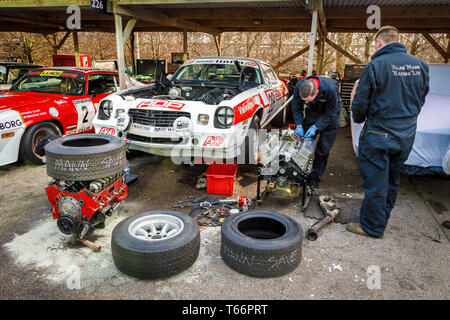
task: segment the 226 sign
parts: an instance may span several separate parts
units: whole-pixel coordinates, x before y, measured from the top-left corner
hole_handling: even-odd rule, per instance
[[[91,0],[91,10],[98,12],[105,13],[107,13],[107,0]]]

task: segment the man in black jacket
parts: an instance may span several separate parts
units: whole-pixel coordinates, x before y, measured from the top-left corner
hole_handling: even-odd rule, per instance
[[[353,120],[357,123],[365,122],[359,139],[358,158],[362,179],[362,185],[365,195],[360,212],[360,223],[349,223],[346,229],[354,233],[382,238],[397,196],[399,185],[399,170],[408,157],[414,141],[416,130],[417,118],[429,89],[428,67],[426,63],[411,55],[406,53],[406,48],[398,42],[398,30],[393,27],[387,26],[380,29],[376,35],[375,40],[377,50],[363,71],[352,104],[352,112]]]
[[[300,80],[295,87],[291,104],[296,127],[295,132],[299,137],[312,138],[318,133],[320,134],[316,147],[312,170],[308,177],[308,183],[313,191],[318,187],[320,178],[326,167],[329,153],[334,143],[337,134],[340,108],[338,91],[333,80],[323,77],[317,77],[311,76]]]

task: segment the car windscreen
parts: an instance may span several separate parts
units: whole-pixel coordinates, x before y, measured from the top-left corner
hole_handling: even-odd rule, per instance
[[[239,85],[239,81],[241,73],[235,64],[206,64],[196,63],[184,66],[175,74],[172,80],[181,82],[185,82],[185,81],[202,83],[207,85],[208,82],[215,83],[221,83],[229,85]],[[245,86],[255,86],[262,83],[261,75],[259,69],[251,67],[241,67],[246,69],[244,73],[245,77]]]
[[[37,92],[70,95],[83,95],[85,87],[85,76],[82,74],[77,72],[56,70],[36,70],[30,72],[13,85],[10,90],[13,91],[22,91]]]
[[[6,82],[6,74],[7,70],[5,66],[0,65],[0,84],[2,84]]]

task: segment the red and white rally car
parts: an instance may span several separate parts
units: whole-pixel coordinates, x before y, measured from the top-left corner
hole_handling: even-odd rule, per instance
[[[249,131],[255,132],[285,103],[288,92],[286,86],[276,75],[268,63],[255,59],[228,57],[204,57],[192,59],[184,63],[170,79],[161,79],[154,84],[115,93],[100,102],[99,110],[93,121],[96,133],[120,136],[127,141],[129,150],[138,150],[158,155],[177,157],[200,157],[211,159],[225,159],[234,158],[247,151],[246,160],[257,153],[258,133],[249,138]],[[286,109],[278,114],[271,123],[277,127],[283,126],[286,118]]]
[[[33,69],[13,85],[9,90],[0,92],[0,165],[5,165],[17,161],[19,156],[32,162],[38,164],[42,163],[42,158],[35,153],[35,148],[40,139],[51,134],[66,135],[93,132],[92,119],[94,118],[99,100],[117,91],[118,83],[118,76],[116,72],[90,68],[62,67]]]

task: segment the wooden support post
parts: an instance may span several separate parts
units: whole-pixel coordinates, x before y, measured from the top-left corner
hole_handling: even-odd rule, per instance
[[[217,52],[218,56],[222,56],[222,48],[221,43],[222,35],[219,35],[215,36],[213,35],[216,47]]]
[[[122,19],[122,15],[118,13],[120,9],[117,5],[117,3],[112,3],[115,25],[116,43],[117,57],[118,65],[119,81],[119,85],[121,90],[126,89],[125,58],[124,49],[127,39],[130,35],[134,27],[137,22],[137,19],[133,18],[129,20],[124,30],[123,29]]]
[[[320,33],[320,37],[318,43],[318,47],[317,66],[317,73],[318,75],[322,75],[323,70],[323,66],[325,47],[325,32],[321,31]]]
[[[353,61],[358,64],[362,64],[362,62],[360,59],[353,55],[349,53],[338,45],[331,41],[330,39],[326,38],[325,37],[325,42],[341,53],[345,56]]]
[[[134,33],[136,34],[136,59],[140,59],[140,49],[139,34],[138,32]]]
[[[187,30],[183,30],[183,60],[185,63],[188,59],[188,43],[187,34]]]
[[[436,50],[443,58],[445,62],[446,58],[447,60],[447,53],[445,49],[438,43],[436,41],[429,33],[424,31],[422,34],[428,41]]]
[[[118,64],[119,82],[119,86],[121,90],[125,89],[126,87],[125,74],[125,64],[124,49],[124,45],[122,27],[122,16],[114,12],[115,28],[116,41],[117,57]]]
[[[53,49],[53,53],[57,55],[58,51],[64,44],[70,35],[72,33],[69,31],[67,31],[61,41],[58,44],[57,35],[58,34],[53,34],[52,36],[53,40],[50,39],[48,34],[42,34],[43,36],[49,43],[52,47]]]
[[[60,48],[64,45],[66,41],[69,37],[71,33],[70,31],[67,31],[59,43],[60,44],[57,44],[56,50],[62,49]],[[55,43],[56,45],[56,42]]]
[[[309,51],[308,64],[307,74],[309,77],[312,73],[314,56],[314,49],[316,41],[317,30],[318,16],[318,10],[314,8],[312,16],[312,21],[310,39]]]
[[[136,72],[136,67],[135,50],[135,33],[133,32],[132,31],[130,40],[131,42],[131,57],[132,63],[131,61],[132,73],[135,74]]]
[[[73,36],[74,47],[75,55],[75,59],[76,67],[80,67],[80,51],[79,46],[78,35],[77,30],[73,30],[72,34]]]

